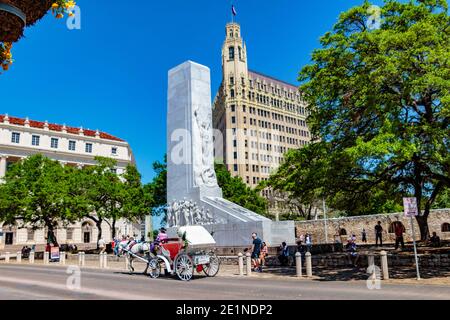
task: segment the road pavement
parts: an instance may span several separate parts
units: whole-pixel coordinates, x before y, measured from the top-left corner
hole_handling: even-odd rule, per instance
[[[450,299],[450,286],[414,284],[382,284],[380,290],[369,290],[365,281],[324,281],[289,278],[285,279],[271,279],[254,277],[224,276],[209,278],[198,276],[189,282],[184,282],[172,277],[163,277],[159,279],[152,279],[141,274],[130,274],[119,271],[83,268],[80,274],[80,288],[72,288],[77,282],[73,281],[73,274],[67,274],[67,266],[23,265],[12,265],[0,264],[0,299],[41,300],[53,299],[58,300],[68,300],[77,299],[86,300],[97,299],[101,300],[120,299],[209,300],[270,300],[319,299],[324,300],[347,299],[373,299],[380,300],[403,299],[407,300],[416,299]]]

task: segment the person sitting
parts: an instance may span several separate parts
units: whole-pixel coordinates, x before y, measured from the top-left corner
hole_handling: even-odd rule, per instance
[[[350,239],[347,244],[346,247],[348,254],[349,262],[353,267],[357,267],[357,263],[359,259],[359,256],[357,252],[357,247],[356,242]]]
[[[163,226],[161,229],[160,227],[160,231],[157,237],[156,242],[158,243],[162,243],[167,242],[168,238],[168,235],[166,234],[166,230]]]
[[[283,242],[280,248],[281,249],[281,253],[278,258],[282,266],[286,266],[288,263],[289,253],[289,249],[286,243],[287,242]]]
[[[433,231],[432,236],[429,241],[430,241],[430,246],[433,247],[440,247],[441,243],[440,242],[440,237],[436,235],[438,234],[435,231],[434,233]]]

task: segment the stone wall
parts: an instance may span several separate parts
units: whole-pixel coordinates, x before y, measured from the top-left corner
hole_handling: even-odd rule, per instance
[[[343,253],[335,253],[333,254],[312,256],[312,263],[313,267],[340,268],[344,268],[349,267],[349,259],[347,254]],[[450,270],[450,255],[447,253],[437,253],[435,254],[419,254],[419,264],[421,268],[431,269],[436,268],[441,268],[446,270]],[[395,268],[414,267],[415,265],[415,258],[413,254],[406,255],[388,254],[388,265]],[[219,256],[222,265],[238,265],[238,260],[237,256]],[[277,256],[270,256],[266,258],[266,266],[271,267],[275,267],[280,266]],[[358,263],[359,267],[366,268],[368,265],[368,256],[362,253],[359,257]],[[381,264],[379,255],[375,255],[375,265],[380,266]],[[294,259],[292,257],[289,261],[290,267],[295,265]],[[302,260],[303,266],[305,263],[305,259],[303,256]]]
[[[392,223],[399,221],[403,224],[406,230],[404,237],[406,241],[412,241],[412,233],[410,219],[404,217],[404,213],[396,213],[392,214],[386,214],[363,216],[328,219],[326,222],[328,234],[328,243],[345,241],[350,234],[355,234],[359,243],[361,242],[361,234],[363,229],[366,229],[368,244],[375,243],[375,237],[374,228],[379,220],[383,228],[383,239],[384,243],[390,243],[395,242],[395,237],[393,230],[389,230]],[[296,233],[297,239],[300,235],[308,233],[312,235],[313,243],[325,243],[325,220],[316,220],[314,221],[308,221],[296,222]],[[439,210],[432,210],[428,219],[430,233],[435,232],[443,240],[450,240],[450,232],[442,232],[442,226],[446,223],[450,223],[450,209],[441,209]],[[414,226],[416,233],[416,239],[419,239],[420,232],[416,221],[414,218]]]

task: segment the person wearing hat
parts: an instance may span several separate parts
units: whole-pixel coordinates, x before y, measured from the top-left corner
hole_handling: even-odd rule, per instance
[[[157,237],[156,242],[160,243],[166,241],[168,239],[168,235],[166,234],[166,230],[163,226],[161,229],[160,227],[160,231]]]

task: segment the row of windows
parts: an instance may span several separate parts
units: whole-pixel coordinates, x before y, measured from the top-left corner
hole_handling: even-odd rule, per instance
[[[282,154],[283,154],[292,149],[293,148],[289,148],[282,146],[277,145],[273,146],[272,144],[260,143],[255,142],[253,141],[252,140],[251,145],[253,149],[258,149],[259,151],[276,152]],[[235,160],[238,159],[238,152],[234,150],[233,157]],[[245,159],[248,160],[248,153],[246,150],[245,155]],[[256,159],[253,156],[252,160],[259,160],[257,156]],[[236,147],[236,141],[234,141],[234,147]],[[259,150],[258,147],[258,145],[259,146]]]
[[[13,132],[11,138],[11,142],[19,145],[20,141],[21,134],[17,132]],[[59,138],[51,138],[50,145],[51,149],[58,149],[59,147]],[[32,146],[40,146],[41,142],[40,143],[41,137],[38,135],[32,135]],[[68,146],[68,150],[71,151],[76,151],[76,141],[73,140],[69,140]],[[85,143],[85,152],[88,153],[92,153],[93,151],[93,144],[91,143]],[[111,152],[114,156],[115,155],[117,154],[117,150],[116,146],[111,148]]]
[[[281,163],[283,159],[283,157],[274,156],[270,155],[254,153],[252,153],[252,160],[254,161],[258,161],[272,163]],[[278,148],[275,145],[275,149],[279,150],[279,153],[282,153],[286,151],[286,147],[282,147]],[[238,158],[238,153],[236,150],[233,154],[233,157],[236,161]],[[249,160],[249,154],[246,150],[245,155],[245,160]],[[235,144],[236,146],[236,142],[235,140]]]
[[[254,92],[249,92],[247,97],[245,91],[246,90],[242,89],[242,98],[244,99],[248,98],[250,101],[254,101],[259,103],[278,108],[283,109],[290,112],[294,112],[300,115],[309,115],[309,113],[305,107],[299,106],[295,104],[283,101],[278,99],[270,98],[268,96],[256,94],[256,97]],[[230,89],[230,99],[236,99],[236,93],[235,89]]]
[[[263,91],[266,93],[272,92],[272,95],[277,95],[280,97],[284,96],[287,99],[289,99],[293,101],[298,100],[296,101],[300,102],[300,95],[296,92],[290,92],[284,88],[283,89],[279,88],[277,88],[273,85],[270,85],[271,90],[269,92],[268,85],[263,83],[262,83],[258,80],[256,80],[256,89],[259,91]],[[249,81],[250,87],[251,89],[255,89],[254,85],[255,81],[251,79]]]
[[[308,144],[308,141],[303,140],[295,138],[274,134],[268,133],[263,131],[259,131],[259,138],[271,141],[270,140],[281,143],[287,143],[293,145],[299,145],[303,146]],[[248,135],[248,131],[245,127],[243,131],[244,135],[245,136],[258,137],[257,130],[250,129],[250,135]],[[299,132],[301,136],[305,137],[305,138],[309,137],[309,132],[301,130]],[[236,128],[232,128],[232,134],[234,138],[237,134]],[[245,140],[245,147],[248,147],[248,142],[249,141]],[[237,147],[236,143],[238,142],[234,141],[234,147]],[[293,133],[293,131],[288,133]],[[297,131],[294,132],[297,133]],[[253,142],[256,143],[258,142]],[[252,146],[253,148],[253,143]]]
[[[257,126],[261,128],[268,129],[272,129],[277,130],[281,132],[285,132],[289,134],[298,135],[300,135],[304,137],[309,137],[310,135],[308,131],[304,130],[299,130],[296,128],[294,128],[278,124],[273,124],[267,121],[258,120],[253,118],[250,118],[250,125],[253,126]],[[231,118],[231,122],[232,124],[236,124],[236,116],[232,116]],[[247,125],[247,117],[243,116],[243,123]]]
[[[248,107],[248,112],[251,114],[257,115],[261,117],[271,118],[272,119],[277,121],[281,121],[300,126],[305,127],[307,127],[306,121],[305,121],[301,119],[297,119],[289,116],[285,116],[281,114],[260,109],[253,107],[249,106],[251,107]],[[230,106],[231,112],[235,112],[236,108],[235,104]],[[243,105],[242,108],[244,114],[247,110],[247,109],[246,105]]]

